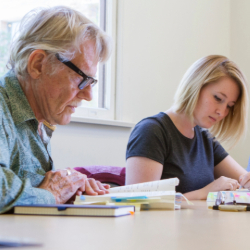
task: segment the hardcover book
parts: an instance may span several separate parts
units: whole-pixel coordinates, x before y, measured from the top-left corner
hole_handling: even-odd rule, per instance
[[[72,205],[65,204],[61,205],[29,205],[15,206],[14,209],[14,214],[25,215],[38,215],[73,216],[87,216],[112,217],[116,217],[120,216],[133,214],[135,210],[134,206],[115,206],[93,205]]]

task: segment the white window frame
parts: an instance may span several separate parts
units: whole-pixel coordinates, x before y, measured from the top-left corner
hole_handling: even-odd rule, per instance
[[[115,121],[115,92],[116,70],[116,28],[117,30],[116,24],[117,0],[106,0],[106,21],[105,25],[106,31],[113,39],[112,53],[110,59],[104,64],[105,70],[103,71],[105,80],[104,89],[100,90],[105,94],[104,102],[104,108],[100,108],[80,107],[77,108],[74,114],[72,114],[71,121],[74,122],[88,122],[89,118],[92,121],[96,119],[107,120]],[[102,65],[99,66],[102,67]]]

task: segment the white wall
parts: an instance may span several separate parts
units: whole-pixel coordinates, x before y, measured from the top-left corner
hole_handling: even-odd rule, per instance
[[[118,0],[118,22],[117,89],[117,116],[125,121],[136,122],[143,118],[168,109],[171,105],[176,88],[182,76],[188,67],[198,58],[211,54],[219,54],[230,56],[231,50],[235,58],[236,51],[231,49],[231,17],[234,18],[230,11],[230,1],[226,0],[128,0]],[[125,166],[125,154],[127,141],[131,130],[127,128],[75,123],[64,126],[59,126],[52,139],[52,154],[57,168],[61,168],[88,165],[108,165]],[[241,149],[237,148],[235,152],[235,159],[241,161]],[[245,61],[241,60],[244,65]]]
[[[89,124],[73,123],[66,126],[58,126],[52,140],[52,155],[56,168],[61,168],[81,166],[100,165],[121,166],[125,166],[125,154],[128,137],[131,129],[112,126],[108,126]]]
[[[241,0],[239,1],[235,0],[231,0],[231,35],[230,40],[231,44],[231,48],[230,52],[232,60],[234,60],[240,67],[243,71],[248,81],[250,81],[250,14],[249,16],[250,10],[250,0]],[[247,166],[248,159],[250,155],[250,131],[248,130],[246,138],[239,143],[232,151],[231,154],[243,167]],[[250,118],[248,122],[250,125]]]
[[[120,8],[118,14],[122,13],[118,32],[120,31],[122,39],[121,49],[118,60],[118,68],[121,64],[122,69],[118,79],[118,84],[122,85],[123,91],[119,101],[121,102],[123,118],[129,120],[136,122],[145,117],[166,110],[171,106],[176,88],[183,75],[189,66],[199,58],[211,54],[221,54],[229,56],[230,50],[230,6],[229,1],[225,0],[142,0],[125,0],[120,2]]]

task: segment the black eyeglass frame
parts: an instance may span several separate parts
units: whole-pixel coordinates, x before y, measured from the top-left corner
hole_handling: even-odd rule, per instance
[[[98,80],[97,80],[92,77],[88,76],[83,72],[76,66],[70,61],[66,61],[62,59],[58,53],[54,55],[56,56],[56,58],[61,62],[71,69],[79,75],[83,77],[83,79],[78,86],[79,89],[81,90],[86,87],[90,85],[93,87],[95,86]]]

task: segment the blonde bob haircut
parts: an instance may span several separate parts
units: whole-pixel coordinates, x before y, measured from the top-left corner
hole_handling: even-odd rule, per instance
[[[210,129],[211,134],[217,138],[220,142],[224,142],[231,147],[233,147],[245,133],[247,128],[248,98],[247,84],[243,74],[236,64],[228,59],[227,57],[219,55],[209,55],[211,56],[204,57],[196,61],[187,71],[181,81],[174,98],[174,110],[178,113],[185,113],[193,120],[193,115],[199,96],[201,89],[206,85],[217,81],[222,77],[228,76],[235,81],[239,87],[240,91],[240,94],[234,106],[226,117],[212,127]]]
[[[35,9],[26,14],[22,20],[17,35],[13,40],[10,49],[9,63],[16,74],[25,77],[27,76],[27,65],[30,54],[35,50],[40,49],[46,51],[51,59],[57,52],[64,60],[72,60],[77,52],[81,53],[81,45],[88,40],[93,40],[95,44],[97,56],[100,62],[104,62],[109,58],[111,51],[111,39],[105,32],[79,12],[70,8],[63,6],[55,6],[57,7],[41,8]]]

